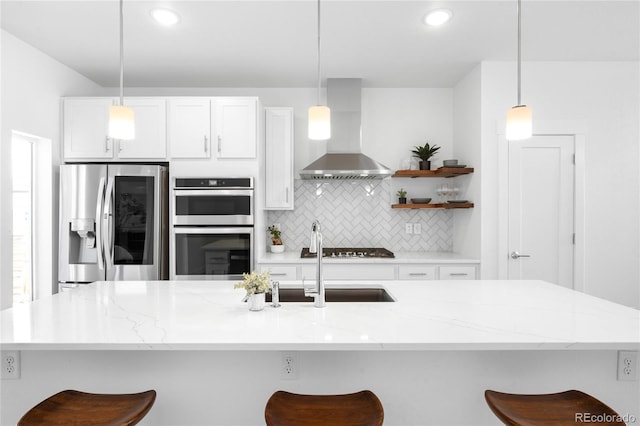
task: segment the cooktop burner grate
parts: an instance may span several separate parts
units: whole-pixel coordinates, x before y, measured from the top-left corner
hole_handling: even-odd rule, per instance
[[[323,247],[323,257],[326,258],[395,258],[394,253],[384,248],[345,248],[341,247],[337,248],[329,247]],[[317,253],[310,253],[308,248],[303,248],[301,252],[301,258],[315,258]]]

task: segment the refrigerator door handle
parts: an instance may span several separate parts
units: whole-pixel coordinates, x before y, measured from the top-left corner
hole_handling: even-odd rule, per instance
[[[96,219],[95,223],[96,229],[96,246],[98,266],[100,270],[104,270],[105,268],[103,245],[102,219],[104,203],[105,182],[105,178],[101,177],[99,181],[98,190],[98,195],[96,205]]]
[[[114,177],[109,177],[105,197],[105,206],[103,214],[103,223],[105,227],[104,233],[106,234],[106,238],[104,238],[104,251],[105,263],[107,271],[111,270],[113,267],[113,243],[112,220],[113,214],[111,210],[112,208],[112,202],[114,195]]]

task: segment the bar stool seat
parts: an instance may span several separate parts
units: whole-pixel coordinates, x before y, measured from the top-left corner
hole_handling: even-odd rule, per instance
[[[505,425],[514,426],[523,426],[552,425],[556,426],[593,424],[604,425],[626,425],[615,411],[599,400],[578,390],[571,390],[559,393],[545,394],[517,394],[503,393],[490,390],[485,390],[485,400],[493,412]]]
[[[46,399],[28,411],[18,422],[18,426],[37,425],[119,425],[135,425],[146,415],[151,408],[156,398],[156,390],[149,390],[141,393],[125,394],[99,394],[87,393],[74,390],[65,390]]]
[[[265,418],[267,426],[378,426],[382,425],[384,414],[381,402],[373,392],[365,390],[356,393],[335,395],[308,395],[291,393],[283,391],[277,391],[269,399],[265,408]]]

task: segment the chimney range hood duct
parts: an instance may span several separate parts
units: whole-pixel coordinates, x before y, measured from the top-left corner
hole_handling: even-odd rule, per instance
[[[382,179],[393,174],[390,169],[361,153],[361,79],[353,78],[346,78],[342,79],[327,79],[327,103],[331,110],[332,137],[327,142],[327,153],[300,171],[300,178],[305,179]]]

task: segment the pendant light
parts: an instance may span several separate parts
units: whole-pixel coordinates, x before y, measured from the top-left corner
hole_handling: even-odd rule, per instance
[[[134,110],[124,105],[123,101],[124,95],[124,58],[123,47],[124,43],[123,30],[123,0],[119,0],[120,27],[120,96],[119,105],[114,105],[109,108],[109,117],[108,136],[113,139],[126,140],[131,140],[135,138]]]
[[[532,112],[530,108],[521,104],[521,0],[518,0],[518,33],[517,70],[517,105],[511,108],[507,113],[506,136],[506,140],[520,140],[532,137]]]
[[[331,138],[330,109],[326,106],[321,105],[320,99],[321,95],[321,76],[320,72],[321,68],[320,55],[321,42],[320,29],[320,0],[317,0],[317,78],[318,82],[317,95],[317,105],[309,108],[308,115],[308,137],[312,140],[326,140]]]

